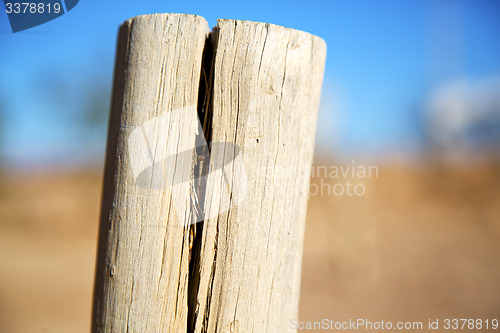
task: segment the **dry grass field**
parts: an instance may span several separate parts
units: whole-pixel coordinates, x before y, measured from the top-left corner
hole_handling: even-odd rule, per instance
[[[367,190],[364,196],[311,195],[308,212],[304,255],[300,315],[301,321],[358,319],[427,322],[428,318],[500,318],[500,167],[486,164],[468,168],[440,167],[415,168],[399,167],[379,167],[379,177],[361,180]],[[0,333],[30,333],[89,332],[91,298],[101,181],[100,171],[53,171],[49,172],[4,172],[0,179]],[[315,177],[313,183],[321,181]]]

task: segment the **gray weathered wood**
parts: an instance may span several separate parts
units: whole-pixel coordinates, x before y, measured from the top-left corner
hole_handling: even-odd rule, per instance
[[[120,27],[109,132],[100,228],[100,235],[94,299],[93,332],[185,332],[187,328],[187,280],[189,265],[189,227],[184,227],[179,222],[188,212],[176,212],[172,206],[170,189],[145,188],[138,185],[131,169],[131,159],[143,158],[147,148],[139,142],[129,141],[132,131],[146,122],[166,112],[191,105],[196,105],[198,100],[198,87],[202,57],[206,36],[209,31],[207,22],[199,16],[172,14],[157,14],[131,18]],[[173,119],[167,119],[172,130],[157,134],[166,143],[171,154],[175,154],[179,138],[188,138],[190,127],[180,125]],[[163,141],[159,140],[149,148],[162,150],[157,145]]]
[[[246,21],[220,20],[206,44],[207,22],[198,16],[173,14],[157,14],[134,18],[125,22],[120,31],[108,141],[94,301],[92,332],[291,332],[290,321],[298,315],[303,238],[318,105],[326,53],[324,40],[307,33],[270,24]],[[188,115],[193,105],[201,107],[204,133],[211,143],[211,157],[209,161],[209,176],[202,196],[197,188],[168,185],[199,172],[191,155],[179,154],[187,147],[194,146],[197,118]],[[137,176],[144,166],[167,156],[175,156],[174,168],[158,164]],[[200,213],[199,206],[204,208],[204,222],[190,225]],[[199,88],[200,74],[208,86],[206,95]],[[210,57],[208,45],[214,48],[214,59],[210,70]],[[208,66],[201,67],[203,57]],[[179,204],[179,197],[187,199]]]
[[[196,332],[291,332],[290,321],[298,315],[303,238],[315,133],[316,119],[327,47],[322,39],[307,33],[270,24],[245,21],[219,20],[216,32],[217,42],[214,72],[212,142],[234,142],[240,146],[247,177],[247,195],[242,203],[215,218],[204,220],[199,265],[199,284],[197,292],[197,311],[194,326]],[[223,153],[225,159],[232,159],[232,151]],[[228,179],[229,183],[237,183],[240,179]],[[222,154],[212,150],[212,155]]]

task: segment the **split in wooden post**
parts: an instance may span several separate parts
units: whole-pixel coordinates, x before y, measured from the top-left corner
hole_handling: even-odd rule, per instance
[[[198,16],[178,14],[156,14],[132,18],[123,24],[119,33],[103,192],[92,326],[92,332],[282,332],[291,331],[290,320],[297,318],[304,228],[317,113],[326,53],[324,40],[307,33],[270,24],[245,21],[221,20],[210,34],[206,20]]]

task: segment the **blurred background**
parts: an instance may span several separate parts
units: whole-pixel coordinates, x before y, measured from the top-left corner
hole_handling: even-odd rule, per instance
[[[0,14],[0,332],[85,332],[89,330],[93,276],[106,131],[117,30],[123,20],[137,15],[161,12],[189,13],[204,16],[213,27],[218,17],[268,22],[314,33],[327,41],[328,52],[318,124],[315,163],[307,220],[300,311],[300,321],[357,319],[425,322],[429,319],[461,318],[500,319],[500,2],[496,0],[256,1],[115,1],[82,0],[74,9],[56,20],[13,35],[3,8]],[[367,168],[378,171],[367,177],[338,176],[330,171],[340,167]],[[362,195],[335,192],[330,189],[350,181],[364,190]]]

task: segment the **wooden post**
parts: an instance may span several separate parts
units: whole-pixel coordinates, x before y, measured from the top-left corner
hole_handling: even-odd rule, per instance
[[[157,14],[133,18],[125,22],[120,29],[116,63],[114,89],[109,128],[94,297],[92,332],[291,332],[290,320],[297,319],[304,228],[317,113],[327,46],[322,39],[307,33],[270,24],[246,21],[220,20],[210,35],[206,21],[199,16],[174,14]],[[200,135],[192,109],[193,105],[202,124],[202,138],[208,141],[210,157],[199,143]]]

